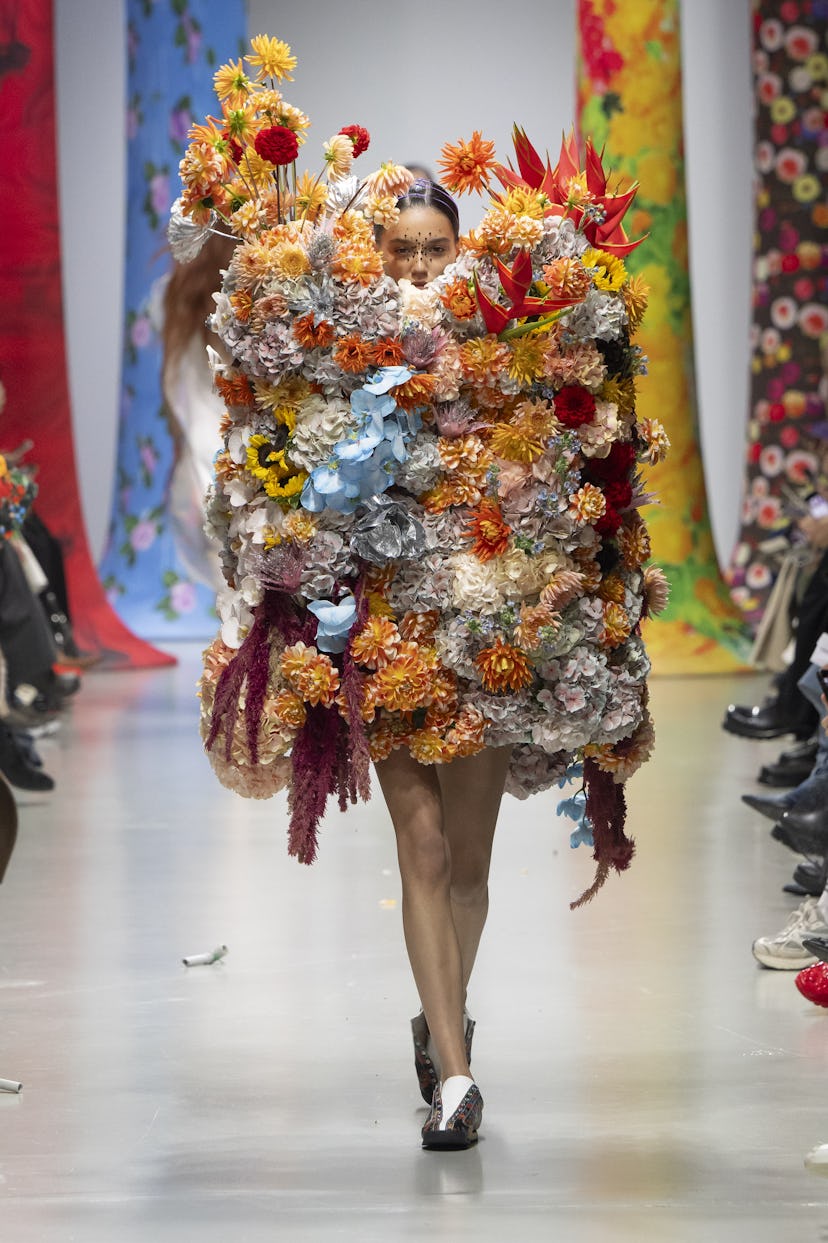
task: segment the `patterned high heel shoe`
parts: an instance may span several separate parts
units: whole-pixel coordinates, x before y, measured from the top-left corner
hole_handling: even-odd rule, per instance
[[[415,1066],[421,1095],[426,1104],[432,1105],[434,1092],[440,1083],[439,1067],[435,1064],[436,1052],[430,1048],[430,1034],[424,1013],[420,1011],[411,1021]],[[471,1065],[471,1052],[475,1021],[464,1011],[464,1024],[465,1048],[467,1064]]]
[[[478,1141],[478,1129],[482,1120],[483,1100],[477,1085],[472,1081],[453,1113],[444,1122],[443,1113],[442,1088],[452,1081],[447,1079],[446,1085],[438,1084],[435,1089],[429,1116],[422,1130],[422,1143],[424,1148],[467,1149]]]

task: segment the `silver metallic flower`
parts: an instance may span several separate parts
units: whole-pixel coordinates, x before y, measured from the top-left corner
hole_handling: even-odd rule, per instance
[[[419,559],[425,551],[425,533],[421,524],[409,514],[403,505],[385,496],[378,496],[365,502],[363,515],[355,522],[350,542],[351,551],[364,560],[377,565],[383,565],[390,561]]]
[[[167,236],[173,258],[180,263],[189,263],[197,257],[212,232],[212,226],[216,218],[212,211],[208,225],[197,225],[191,218],[184,215],[182,209],[182,201],[179,197],[172,205],[167,231]]]

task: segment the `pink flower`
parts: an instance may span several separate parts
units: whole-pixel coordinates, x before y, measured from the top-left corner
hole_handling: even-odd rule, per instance
[[[779,437],[780,443],[784,448],[789,450],[799,443],[800,435],[797,429],[792,426],[787,426],[780,431]]]
[[[770,585],[772,576],[768,567],[762,563],[754,562],[748,566],[745,576],[746,585],[752,590],[761,590]]]
[[[152,338],[152,328],[149,319],[146,315],[139,315],[134,320],[130,328],[130,340],[133,346],[137,349],[145,348],[150,342]]]
[[[815,291],[813,281],[806,277],[798,278],[794,285],[794,292],[796,297],[800,302],[804,302],[813,297]]]
[[[782,93],[782,79],[776,74],[767,73],[760,76],[757,83],[757,93],[761,103],[768,105]]]
[[[140,520],[132,529],[129,536],[130,545],[137,552],[146,551],[154,543],[157,533],[156,525],[152,521],[146,520]]]
[[[760,457],[760,468],[766,477],[772,478],[781,473],[785,464],[785,455],[783,451],[779,446],[773,445],[768,445],[763,448]]]
[[[797,313],[797,303],[791,297],[782,297],[776,299],[771,303],[770,314],[772,322],[776,327],[783,330],[792,327],[795,322]]]
[[[776,174],[780,181],[786,184],[792,184],[797,177],[805,173],[807,166],[807,160],[803,153],[791,147],[783,147],[779,152],[776,158]]]
[[[775,149],[773,145],[764,139],[758,143],[755,150],[755,161],[757,169],[761,172],[766,174],[770,172],[774,165],[775,153]]]
[[[816,339],[820,338],[828,329],[828,310],[816,303],[806,303],[799,312],[799,325],[803,335]]]
[[[817,472],[817,460],[814,454],[802,450],[798,450],[788,454],[785,466],[787,476],[794,484],[803,484],[809,481]]]
[[[805,60],[818,50],[818,38],[816,32],[804,26],[794,26],[787,31],[784,41],[788,55],[794,60]]]
[[[762,46],[769,51],[774,51],[779,49],[782,45],[784,30],[781,22],[775,19],[767,19],[760,24],[759,31],[759,39]]]
[[[165,173],[157,173],[151,178],[149,187],[151,207],[158,216],[164,216],[169,212],[171,199],[170,195],[169,176]]]
[[[780,333],[774,328],[766,328],[762,334],[762,349],[765,354],[775,354],[779,348],[781,341]]]
[[[759,526],[764,529],[772,529],[778,526],[781,514],[781,504],[777,497],[766,497],[758,507],[756,517],[756,521]]]
[[[197,602],[197,594],[195,586],[187,581],[180,581],[173,584],[170,591],[170,600],[172,609],[178,613],[188,613],[193,611]]]

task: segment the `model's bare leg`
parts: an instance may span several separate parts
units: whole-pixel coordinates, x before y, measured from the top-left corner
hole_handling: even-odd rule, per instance
[[[450,847],[445,833],[440,787],[433,767],[420,765],[403,746],[375,767],[394,826],[402,884],[402,913],[406,947],[428,1026],[439,1056],[443,1078],[470,1074],[465,1053],[463,1020],[464,998],[463,965],[452,913],[450,893],[451,873]]]
[[[445,831],[449,843],[451,863],[450,896],[454,925],[461,953],[464,999],[488,911],[488,879],[494,834],[511,754],[511,746],[485,750],[472,757],[460,758],[437,769],[441,793]]]

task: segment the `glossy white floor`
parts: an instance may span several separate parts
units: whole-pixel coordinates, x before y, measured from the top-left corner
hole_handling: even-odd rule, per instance
[[[59,739],[41,748],[59,787],[48,797],[21,796],[21,836],[0,897],[0,1076],[24,1081],[20,1096],[0,1095],[0,1231],[6,1243],[289,1240],[566,1239],[572,1243],[613,1240],[742,1240],[759,1243],[828,1237],[828,1183],[803,1168],[804,1154],[827,1137],[828,1015],[800,998],[790,973],[762,971],[749,954],[753,936],[779,929],[795,901],[780,892],[794,861],[737,798],[778,744],[748,744],[721,733],[718,720],[729,697],[749,699],[765,686],[761,678],[656,681],[657,758],[629,787],[639,858],[584,911],[567,910],[591,872],[586,852],[571,852],[551,796],[505,806],[495,850],[491,913],[470,1001],[478,1026],[473,1064],[487,1103],[480,1145],[467,1153],[427,1154],[418,1147],[423,1111],[411,1063],[407,1022],[416,1005],[403,953],[392,835],[381,802],[327,819],[319,862],[307,870],[285,856],[283,802],[245,803],[216,785],[194,737],[196,649],[184,649],[177,670],[89,677]],[[185,969],[179,959],[224,942],[231,952],[220,966]]]

